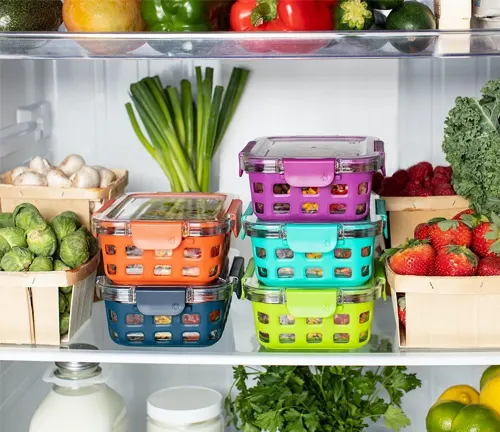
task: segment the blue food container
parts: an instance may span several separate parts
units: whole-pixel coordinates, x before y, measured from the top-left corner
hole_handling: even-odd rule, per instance
[[[110,338],[117,344],[128,346],[183,347],[202,347],[214,345],[222,336],[229,312],[233,291],[241,292],[241,280],[244,269],[244,261],[242,257],[235,257],[229,275],[225,278],[220,278],[212,284],[205,286],[182,286],[165,289],[161,287],[116,285],[104,276],[97,277],[97,284],[104,298]]]
[[[302,223],[264,222],[251,215],[251,208],[243,215],[244,235],[251,237],[256,276],[261,283],[269,287],[310,288],[328,288],[333,286],[354,289],[368,282],[373,276],[375,237],[383,232],[386,234],[384,210],[378,199],[376,205],[382,218],[380,221],[367,220],[356,222],[334,223]]]

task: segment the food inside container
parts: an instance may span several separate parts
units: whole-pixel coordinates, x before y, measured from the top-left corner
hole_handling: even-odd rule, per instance
[[[220,274],[229,249],[231,232],[238,236],[240,228],[241,201],[224,194],[205,194],[193,193],[179,194],[157,193],[136,193],[126,195],[107,205],[93,217],[93,227],[99,238],[104,250],[104,266],[107,276],[116,283],[123,284],[136,283],[156,285],[173,285],[181,283],[203,285],[214,281]]]

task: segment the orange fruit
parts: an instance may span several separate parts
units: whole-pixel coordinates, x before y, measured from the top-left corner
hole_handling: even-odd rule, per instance
[[[65,0],[63,4],[63,20],[66,27],[69,32],[131,32],[144,30],[145,24],[141,15],[141,7],[140,0]]]

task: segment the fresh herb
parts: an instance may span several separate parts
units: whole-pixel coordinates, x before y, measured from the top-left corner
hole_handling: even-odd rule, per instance
[[[168,86],[164,88],[158,76],[145,78],[130,86],[130,96],[143,125],[146,135],[142,130],[131,103],[125,105],[132,126],[139,140],[150,154],[157,162],[169,179],[173,192],[201,191],[205,192],[209,191],[210,164],[234,115],[240,100],[250,71],[234,67],[226,92],[222,86],[213,86],[213,68],[206,67],[204,78],[200,67],[196,67],[196,103],[193,99],[191,81],[183,79],[180,84],[180,96],[178,88]]]
[[[401,402],[404,394],[421,386],[421,381],[413,374],[407,373],[405,367],[379,367],[375,371],[361,367],[319,367],[312,369],[306,366],[269,366],[260,370],[239,366],[233,368],[234,386],[240,393],[233,399],[230,392],[225,402],[225,408],[230,422],[242,432],[362,432],[372,423],[383,417],[386,427],[396,431],[410,425],[410,421],[401,408]],[[255,382],[249,383],[251,377]],[[386,392],[386,400],[382,397]]]
[[[500,212],[500,171],[497,166],[500,159],[500,79],[488,81],[482,90],[482,98],[478,99],[471,97],[458,97],[445,122],[443,149],[446,154],[446,158],[453,168],[453,176],[452,183],[456,192],[466,198],[474,205],[480,205],[482,210]]]

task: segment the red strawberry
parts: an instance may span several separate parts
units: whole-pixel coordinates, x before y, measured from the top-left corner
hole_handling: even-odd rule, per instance
[[[435,252],[431,245],[429,245],[427,241],[420,241],[412,239],[406,243],[397,248],[389,249],[382,254],[381,259],[389,258],[389,264],[391,268],[395,273],[405,275],[428,275],[435,258]]]
[[[477,275],[480,276],[500,276],[500,257],[496,256],[490,256],[488,257],[482,258],[479,262],[478,270]]]
[[[406,326],[406,301],[405,297],[402,297],[398,298],[398,316],[400,321],[403,326]]]
[[[446,220],[445,218],[434,218],[428,221],[429,222],[419,224],[415,227],[414,234],[414,238],[418,240],[429,240],[429,229],[430,225]]]
[[[480,213],[478,209],[470,208],[460,212],[452,218],[455,220],[459,220],[465,223],[469,228],[473,229],[483,222],[488,222],[489,220],[488,218]]]
[[[448,179],[448,183],[452,182],[451,181],[452,175],[452,170],[451,166],[446,166],[448,167],[442,166],[438,166],[434,168],[434,176],[442,176]]]
[[[432,176],[433,171],[431,163],[426,162],[421,162],[412,166],[408,169],[408,173],[410,180],[418,182],[423,184],[425,177]]]
[[[456,193],[452,185],[450,184],[439,184],[434,186],[433,191],[434,195],[437,196],[445,196],[456,195]]]
[[[430,226],[429,229],[429,236],[432,246],[437,250],[442,247],[448,245],[458,245],[468,247],[471,245],[472,239],[472,231],[465,223],[455,220],[444,220]]]
[[[456,214],[452,219],[457,220],[462,220],[462,215],[472,215],[476,212],[475,211],[473,208],[469,208],[469,209],[464,210]]]
[[[476,274],[478,266],[478,257],[469,249],[465,247],[453,245],[447,245],[438,250],[435,261],[436,275],[439,276],[473,276]]]
[[[384,177],[382,173],[378,172],[377,172],[373,175],[372,182],[372,190],[376,193],[378,194],[380,191]]]
[[[398,182],[402,184],[402,185],[406,185],[410,179],[409,180],[408,172],[405,170],[399,170],[395,172],[392,177],[398,180]]]
[[[500,218],[495,213],[491,213],[491,222],[487,221],[481,223],[474,228],[473,232],[472,245],[471,247],[475,253],[482,257],[493,256],[500,256]]]

